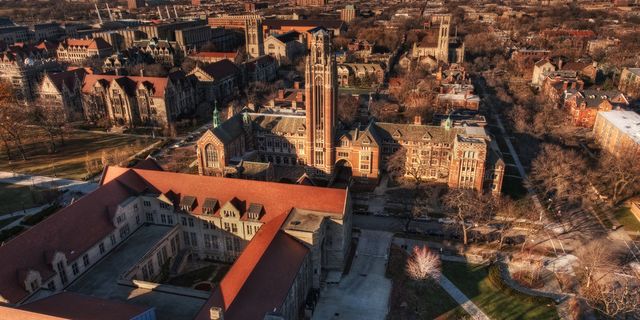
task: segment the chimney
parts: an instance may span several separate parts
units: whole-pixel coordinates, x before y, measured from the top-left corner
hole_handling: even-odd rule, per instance
[[[296,89],[300,89],[300,83],[299,81],[295,81],[293,84],[293,88]]]
[[[278,92],[278,99],[284,99],[284,91],[283,89],[279,89]]]
[[[140,77],[144,77],[144,68],[141,68],[140,71]]]
[[[414,125],[420,125],[422,124],[422,120],[420,115],[416,115],[414,118]]]
[[[563,65],[563,60],[560,58],[558,62],[558,70],[561,70]]]
[[[224,316],[223,313],[222,308],[218,307],[211,307],[210,310],[210,320],[224,320]]]

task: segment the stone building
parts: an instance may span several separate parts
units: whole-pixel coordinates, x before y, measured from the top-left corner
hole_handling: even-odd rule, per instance
[[[248,16],[245,20],[245,43],[247,56],[250,58],[256,58],[264,55],[264,41],[262,23],[262,17],[255,15],[257,16]]]
[[[640,98],[640,68],[624,68],[620,75],[618,89],[619,90],[629,96],[635,98]]]
[[[106,75],[86,75],[82,90],[84,115],[89,122],[96,122],[107,117],[112,125],[132,127],[139,126],[154,126],[166,128],[180,116],[193,114],[196,110],[197,102],[196,98],[195,81],[193,77],[187,76],[182,72],[175,72],[166,77],[149,77]]]
[[[366,87],[370,87],[377,84],[382,83],[385,73],[385,66],[379,63],[340,63],[337,68],[339,86],[344,87],[351,87],[355,86]]]
[[[38,95],[42,102],[46,103],[42,106],[60,108],[59,112],[63,113],[66,119],[70,121],[83,119],[82,97],[81,92],[83,82],[85,77],[88,73],[87,69],[79,68],[78,69],[56,73],[47,73],[39,87]]]
[[[183,55],[177,48],[178,44],[176,42],[172,42],[164,40],[160,40],[153,38],[154,39],[135,41],[133,44],[134,47],[139,48],[143,52],[149,55],[157,63],[163,64],[169,66],[174,66],[181,59]]]
[[[107,57],[113,53],[113,47],[102,38],[95,38],[93,39],[67,39],[60,43],[57,50],[57,57],[59,61],[77,64],[83,63],[86,60],[94,57],[102,59]]]
[[[5,81],[11,84],[16,98],[21,101],[31,101],[37,97],[38,87],[43,77],[45,72],[61,71],[60,65],[54,59],[55,53],[44,46],[34,46],[23,45],[19,46],[11,46],[6,50],[0,54],[0,80]]]
[[[201,102],[205,102],[209,105],[212,105],[214,101],[223,102],[228,101],[238,91],[242,81],[241,71],[234,63],[227,59],[224,59],[217,62],[200,66],[196,66],[189,74],[195,76],[197,83],[196,87],[197,101]]]
[[[340,14],[341,20],[347,23],[348,23],[355,19],[357,14],[356,10],[354,5],[346,5],[344,9],[343,8]]]
[[[322,6],[327,4],[327,0],[295,0],[294,2],[296,6]]]
[[[426,32],[421,41],[414,43],[413,47],[411,51],[411,55],[414,59],[423,60],[423,58],[431,58],[438,62],[451,63],[462,63],[464,60],[464,44],[459,39],[450,37],[451,18],[451,14],[435,14],[431,16]]]
[[[300,55],[304,53],[306,49],[306,42],[302,34],[296,31],[291,31],[286,33],[277,35],[270,35],[264,42],[265,54],[269,55],[277,59],[281,63],[291,63]]]
[[[269,55],[265,55],[257,58],[251,59],[243,64],[243,68],[245,72],[245,77],[246,81],[251,82],[271,82],[275,80],[277,76],[278,63],[276,59]]]
[[[471,188],[499,193],[501,188],[504,166],[500,152],[483,127],[452,127],[449,122],[442,126],[423,125],[418,118],[415,124],[378,123],[373,121],[366,125],[352,128],[341,128],[335,123],[338,80],[335,59],[332,51],[329,32],[321,28],[311,34],[309,55],[306,60],[305,75],[305,112],[257,113],[242,112],[223,122],[214,113],[214,127],[204,133],[197,143],[197,161],[200,175],[224,175],[242,160],[258,160],[282,167],[302,168],[309,177],[331,181],[340,170],[350,170],[354,179],[368,183],[377,182],[388,158],[402,148],[408,150],[405,165],[417,169],[422,177],[447,183],[452,187]]]

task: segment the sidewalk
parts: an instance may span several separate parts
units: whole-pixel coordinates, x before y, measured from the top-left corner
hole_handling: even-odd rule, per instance
[[[9,172],[0,171],[0,183],[21,185],[28,186],[33,186],[48,189],[68,190],[74,192],[90,193],[98,187],[97,183],[86,181],[82,181],[58,178],[52,177],[31,175]]]
[[[439,276],[439,282],[441,286],[456,302],[460,304],[465,311],[474,319],[479,320],[491,320],[488,316],[467,297],[447,278],[441,274]]]

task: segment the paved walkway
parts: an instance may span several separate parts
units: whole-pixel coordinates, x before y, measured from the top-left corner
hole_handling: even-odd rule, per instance
[[[490,320],[490,318],[455,286],[451,281],[441,274],[439,277],[439,282],[442,287],[456,302],[460,304],[465,311],[474,319],[479,320]]]
[[[0,171],[0,183],[12,184],[39,187],[49,189],[53,188],[61,190],[68,190],[74,192],[90,193],[97,188],[98,184],[90,181],[82,181],[51,177],[23,174],[10,172]]]
[[[389,232],[366,230],[362,230],[358,244],[357,251],[348,274],[342,278],[339,284],[327,284],[325,289],[321,292],[319,301],[311,319],[316,320],[339,319],[360,320],[383,320],[387,318],[389,300],[392,284],[390,279],[386,278],[385,274],[389,248],[393,234]]]

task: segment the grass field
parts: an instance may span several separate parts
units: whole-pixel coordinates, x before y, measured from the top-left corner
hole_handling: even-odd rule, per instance
[[[387,272],[387,277],[391,278],[393,282],[392,292],[390,299],[390,311],[388,315],[388,319],[460,319],[465,313],[440,285],[433,281],[428,281],[420,283],[407,277],[404,266],[406,265],[407,253],[398,247],[392,247],[389,260]]]
[[[629,207],[623,207],[618,209],[615,213],[615,217],[618,222],[628,231],[640,232],[640,222],[632,213]]]
[[[10,184],[6,184],[0,183],[0,220],[2,215],[11,213],[20,210],[27,209],[41,205],[52,199],[49,197],[55,197],[55,194],[46,195],[42,189],[34,188],[29,186],[25,186]]]
[[[68,133],[65,137],[65,144],[59,146],[56,153],[48,153],[48,141],[45,135],[37,129],[33,129],[29,136],[24,138],[25,144],[24,148],[27,155],[27,161],[17,160],[18,154],[14,149],[14,160],[10,162],[4,153],[0,154],[0,171],[13,171],[22,173],[52,176],[73,179],[84,179],[87,175],[87,159],[94,163],[99,164],[103,151],[107,154],[112,154],[116,152],[126,152],[132,154],[141,150],[159,139],[143,138],[133,136],[114,134],[103,134],[84,131],[75,131]],[[99,171],[99,168],[93,168],[93,172]]]
[[[445,261],[443,264],[443,273],[452,282],[468,297],[486,313],[490,318],[498,320],[532,319],[559,319],[555,306],[550,299],[540,299],[531,297],[498,287],[491,280],[489,274],[489,267],[485,266],[476,266],[464,263],[449,262]]]

